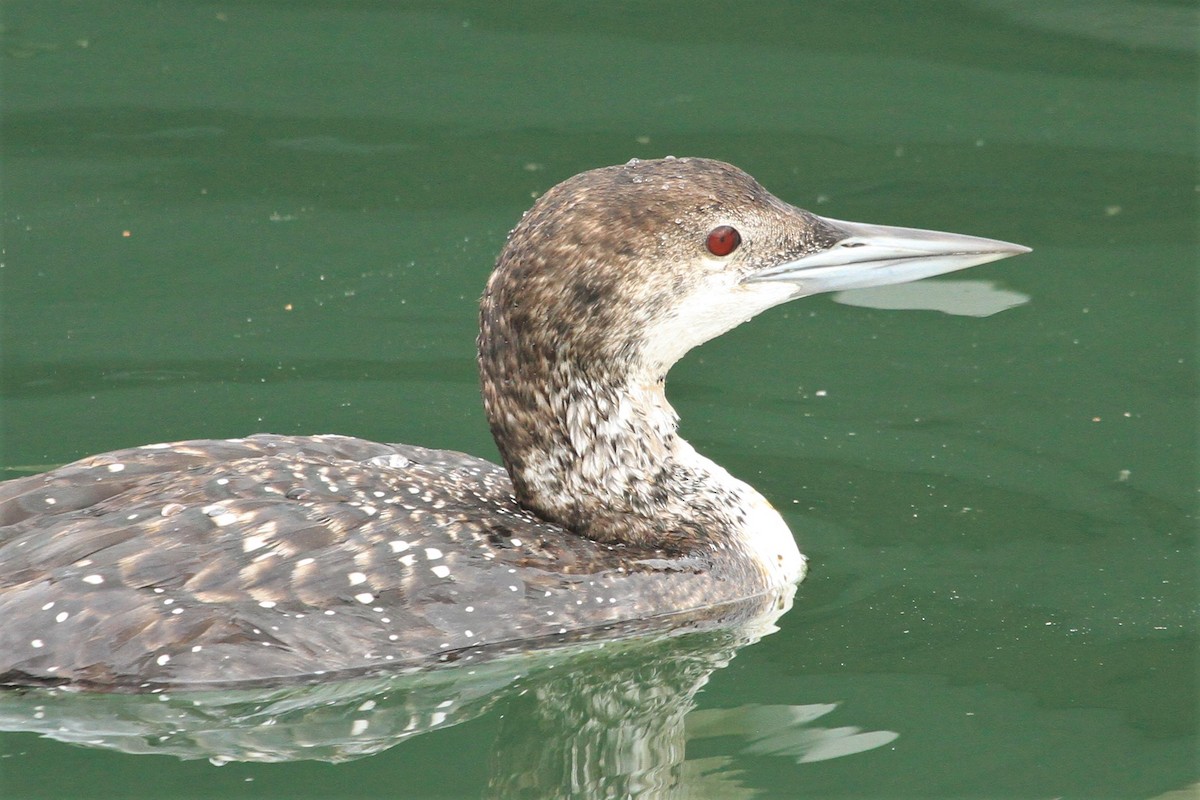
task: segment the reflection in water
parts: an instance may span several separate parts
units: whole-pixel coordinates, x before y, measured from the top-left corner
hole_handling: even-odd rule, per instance
[[[801,705],[749,705],[734,709],[705,709],[688,714],[687,735],[690,740],[721,736],[735,736],[751,741],[743,752],[756,755],[791,756],[801,763],[816,762],[867,751],[894,741],[899,735],[891,731],[862,731],[856,727],[825,728],[808,725],[814,720],[831,712],[837,707],[836,703]]]
[[[921,310],[934,310],[953,315],[986,317],[1029,302],[1031,298],[1023,293],[999,288],[991,281],[969,280],[942,280],[930,279],[916,283],[842,291],[834,294],[831,299],[845,305],[884,309]]]
[[[774,623],[791,605],[793,586],[782,594],[731,605],[703,619],[665,620],[657,631],[610,629],[585,643],[414,673],[306,685],[132,695],[81,692],[58,689],[10,690],[0,694],[0,730],[34,732],[59,741],[135,754],[168,754],[183,759],[274,762],[306,760],[341,762],[381,752],[413,736],[465,722],[499,706],[504,712],[490,763],[489,792],[497,796],[692,794],[702,786],[732,788],[728,758],[684,761],[687,740],[721,736],[750,740],[744,752],[813,761],[858,752],[890,742],[896,733],[814,728],[808,724],[835,706],[763,706],[693,711],[695,693],[742,648],[775,630]]]

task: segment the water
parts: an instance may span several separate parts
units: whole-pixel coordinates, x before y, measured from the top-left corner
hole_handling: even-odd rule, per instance
[[[782,198],[832,217],[951,230],[1026,243],[1035,253],[957,277],[1029,299],[990,316],[845,305],[825,296],[781,307],[692,354],[671,374],[669,393],[695,446],[759,488],[783,511],[814,567],[776,633],[708,664],[709,674],[686,717],[688,689],[638,719],[685,725],[657,738],[687,752],[675,771],[680,796],[1155,797],[1200,781],[1196,755],[1196,68],[1194,7],[1185,3],[1027,1],[755,4],[753,14],[721,4],[547,4],[319,2],[75,2],[9,0],[3,16],[3,467],[13,476],[110,448],[180,438],[330,431],[495,455],[478,404],[473,363],[475,301],[504,235],[539,191],[582,169],[639,157],[699,154],[737,162]],[[23,733],[0,734],[5,797],[473,796],[563,785],[562,720],[548,720],[536,697],[586,705],[591,686],[548,682],[536,693],[502,681],[478,713],[335,766],[311,760],[224,765],[69,745]],[[651,687],[668,678],[605,656],[583,671],[609,687],[631,668]]]

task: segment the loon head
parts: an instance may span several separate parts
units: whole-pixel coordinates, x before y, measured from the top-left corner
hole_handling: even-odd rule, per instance
[[[685,352],[782,302],[821,292],[905,282],[1028,252],[1020,245],[967,236],[826,219],[778,200],[744,171],[723,162],[693,157],[631,162],[582,173],[546,191],[511,233],[482,299],[479,356],[485,406],[499,448],[521,503],[580,532],[604,539],[595,521],[616,504],[620,526],[638,513],[664,516],[653,498],[678,449],[674,416],[660,390],[667,371]]]
[[[1027,247],[984,238],[826,219],[778,200],[745,172],[724,162],[694,158],[666,158],[588,171],[562,182],[543,195],[512,232],[484,296],[482,321],[488,350],[532,344],[542,358],[576,360],[575,368],[621,367],[657,378],[693,347],[732,328],[768,308],[793,299],[822,292],[906,282],[1027,252]]]

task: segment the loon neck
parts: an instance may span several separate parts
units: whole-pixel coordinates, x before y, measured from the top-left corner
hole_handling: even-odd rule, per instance
[[[762,501],[754,490],[699,454],[677,433],[677,416],[663,392],[664,376],[641,370],[621,370],[619,361],[607,361],[602,369],[549,359],[510,339],[499,349],[481,339],[481,368],[485,405],[492,431],[520,503],[543,517],[595,540],[661,550],[672,554],[707,553],[733,536],[744,521],[743,508],[748,501]],[[497,331],[485,323],[484,334]]]

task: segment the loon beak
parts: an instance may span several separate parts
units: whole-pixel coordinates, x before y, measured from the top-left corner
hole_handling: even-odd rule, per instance
[[[986,238],[925,230],[848,222],[818,217],[817,222],[843,237],[827,248],[759,271],[745,278],[746,282],[777,282],[795,284],[797,296],[909,282],[978,265],[1029,252],[1030,247]]]

